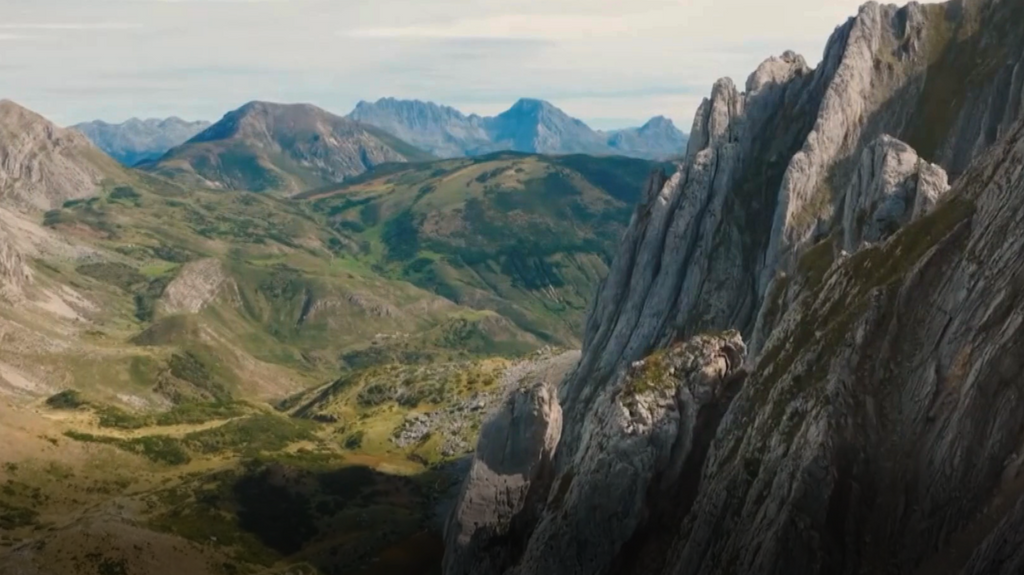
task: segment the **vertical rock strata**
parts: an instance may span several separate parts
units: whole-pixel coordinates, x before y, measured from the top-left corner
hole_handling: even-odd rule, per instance
[[[479,534],[495,524],[516,526],[470,545],[449,543],[446,573],[570,574],[887,573],[1001,573],[1023,561],[1013,546],[1024,482],[1019,454],[1024,453],[1024,298],[1024,120],[1024,1],[979,0],[938,5],[886,6],[870,3],[834,33],[816,70],[790,52],[761,64],[740,93],[730,80],[720,80],[698,110],[684,160],[675,176],[653,175],[588,319],[580,363],[557,390],[562,422],[557,445],[545,444],[546,457],[518,473],[531,479],[529,505],[512,506],[498,523],[477,512]],[[488,482],[470,475],[455,517]],[[481,447],[511,444],[512,436],[495,433],[481,438]]]
[[[6,225],[0,219],[0,299],[12,300],[17,298],[22,294],[24,286],[31,280],[31,273],[16,243],[12,233]]]

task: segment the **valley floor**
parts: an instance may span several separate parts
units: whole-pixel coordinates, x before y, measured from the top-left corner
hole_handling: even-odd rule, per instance
[[[408,409],[389,401],[352,410],[359,400],[344,395],[345,381],[312,390],[273,408],[245,402],[211,415],[170,422],[74,401],[76,396],[60,394],[45,400],[10,394],[0,397],[0,435],[7,439],[0,447],[0,572],[21,575],[157,575],[183,573],[206,575],[431,574],[440,572],[443,524],[468,462],[465,457],[481,421],[512,387],[559,379],[575,363],[578,353],[541,352],[521,361],[496,363],[498,376],[466,401]],[[458,448],[446,446],[455,419],[466,436]],[[375,385],[371,376],[352,392]],[[401,375],[382,370],[387,378]]]

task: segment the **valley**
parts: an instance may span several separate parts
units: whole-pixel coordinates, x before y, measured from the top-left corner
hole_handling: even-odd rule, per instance
[[[1024,0],[952,0],[895,6],[868,2],[822,37],[821,61],[781,48],[736,81],[723,75],[698,103],[688,135],[660,115],[637,128],[597,131],[543,99],[521,98],[501,113],[510,90],[548,85],[602,125],[628,126],[691,87],[660,78],[702,71],[687,60],[714,42],[716,59],[746,62],[747,50],[797,40],[814,27],[801,7],[676,3],[665,10],[565,16],[558,1],[533,15],[430,4],[448,23],[410,3],[381,20],[363,3],[250,3],[222,8],[168,5],[132,13],[225,28],[203,39],[225,51],[221,69],[164,67],[148,95],[218,81],[217,103],[243,85],[257,94],[295,93],[291,78],[305,79],[302,95],[424,92],[495,115],[468,114],[432,102],[384,97],[341,117],[316,106],[253,100],[208,126],[161,122],[63,127],[9,100],[0,101],[0,569],[3,575],[1008,575],[1024,574],[1024,27]],[[122,33],[145,53],[144,26],[21,25],[35,33],[99,30]],[[262,65],[240,68],[227,50],[247,37]],[[281,55],[305,54],[309,68],[275,69]],[[275,33],[252,35],[259,13]],[[605,88],[580,92],[576,73]],[[25,37],[4,33],[0,39],[24,49]],[[626,97],[645,106],[627,112],[616,101]],[[148,154],[129,168],[125,153]]]
[[[174,170],[121,167],[79,137],[8,101],[0,118],[21,131],[25,156],[0,172],[7,200],[0,209],[0,430],[11,439],[0,452],[0,571],[7,573],[126,574],[188,571],[197,575],[248,573],[437,573],[442,548],[441,527],[481,424],[511,389],[540,380],[558,380],[574,366],[588,298],[603,276],[647,174],[669,166],[643,160],[501,153],[477,158],[411,163],[385,163],[356,178],[300,192],[217,189]],[[15,171],[26,165],[51,179],[28,181]]]

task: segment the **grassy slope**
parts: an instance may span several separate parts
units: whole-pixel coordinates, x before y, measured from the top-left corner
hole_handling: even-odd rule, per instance
[[[44,214],[45,226],[76,249],[38,254],[28,305],[0,307],[0,409],[0,432],[11,421],[19,450],[0,453],[0,523],[0,570],[32,565],[45,571],[77,573],[162,572],[147,561],[194,566],[196,574],[273,572],[286,565],[305,565],[309,572],[430,573],[439,564],[434,505],[453,477],[434,466],[468,450],[488,406],[493,405],[510,360],[550,341],[573,343],[585,300],[603,271],[610,237],[625,224],[631,199],[651,166],[643,161],[507,156],[388,168],[341,191],[318,192],[314,201],[288,201],[257,194],[187,189],[144,173],[128,172],[107,183],[99,196]],[[167,313],[164,292],[195,261],[218,260],[227,281],[198,315]],[[444,411],[433,431],[401,445],[395,441],[411,415]],[[66,554],[24,553],[39,546],[66,549]],[[29,391],[7,398],[7,380]],[[376,209],[375,224],[358,229],[347,222],[363,222]],[[412,228],[411,253],[396,256]],[[266,405],[290,395],[279,413]],[[385,191],[381,178],[396,178]]]
[[[498,312],[543,341],[560,344],[576,343],[589,297],[594,293],[628,220],[644,179],[656,164],[627,158],[549,157],[502,153],[483,157],[404,166],[389,166],[333,189],[315,190],[302,196],[311,201],[315,211],[325,216],[334,230],[354,237],[359,243],[362,262],[384,276],[407,281],[469,307]]]
[[[94,325],[80,334],[91,350],[82,356],[100,357],[89,370],[81,363],[90,361],[62,349],[58,361],[69,365],[70,386],[85,390],[119,381],[109,392],[138,391],[127,386],[156,380],[172,355],[190,352],[227,387],[242,397],[281,397],[313,382],[326,380],[337,373],[339,356],[367,348],[367,343],[384,337],[388,349],[418,350],[429,356],[466,355],[464,342],[450,340],[451,331],[468,330],[475,339],[468,354],[520,353],[537,347],[536,339],[495,315],[461,307],[403,281],[382,277],[351,253],[359,251],[351,239],[330,229],[304,205],[246,193],[187,191],[148,176],[139,176],[132,186],[118,185],[92,200],[71,202],[45,216],[46,225],[102,252],[95,262],[47,260],[37,262],[41,284],[70,287],[94,303],[86,318]],[[167,316],[160,312],[161,293],[189,262],[207,258],[219,259],[231,283],[198,317]],[[245,381],[254,361],[278,369],[278,380],[291,380],[295,385]],[[95,347],[110,353],[96,354]]]

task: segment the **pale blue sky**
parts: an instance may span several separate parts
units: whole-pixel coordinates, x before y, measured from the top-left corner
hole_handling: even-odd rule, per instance
[[[439,0],[0,0],[0,97],[13,99],[63,124],[98,118],[116,122],[132,117],[177,115],[189,119],[217,119],[225,112],[253,99],[309,102],[343,115],[359,100],[390,96],[431,100],[481,114],[499,113],[520,97],[544,98],[600,129],[637,124],[656,114],[667,115],[688,132],[696,106],[718,76],[731,76],[740,84],[764,57],[792,48],[816,65],[829,33],[857,10],[857,0]]]

